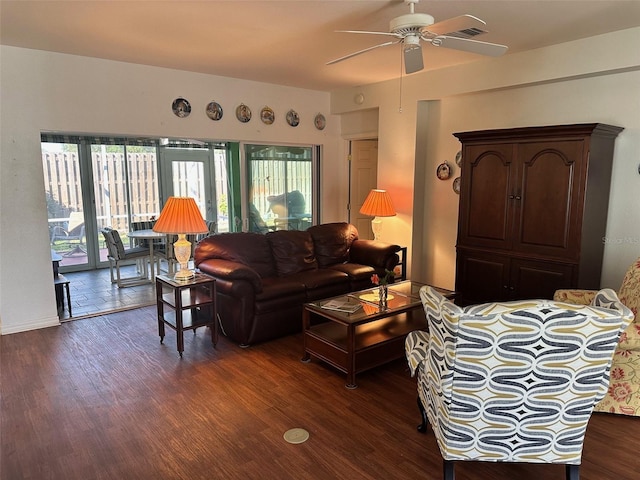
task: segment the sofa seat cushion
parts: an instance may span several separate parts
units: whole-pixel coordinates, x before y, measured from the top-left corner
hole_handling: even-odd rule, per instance
[[[305,231],[289,231],[283,230],[268,233],[266,236],[269,242],[276,267],[277,273],[280,277],[284,277],[310,270],[315,270],[319,267],[314,254],[314,245],[311,235]]]
[[[306,297],[305,301],[310,301],[322,298],[326,298],[342,294],[348,292],[350,288],[350,284],[349,277],[344,273],[328,269],[319,269],[312,271],[302,272],[286,278],[289,280],[295,280],[305,285],[306,293]]]
[[[263,291],[255,296],[255,313],[259,316],[275,312],[284,316],[286,312],[290,312],[293,308],[296,312],[301,310],[301,305],[306,301],[307,295],[305,285],[299,281],[294,279],[279,277],[272,277],[263,280]]]
[[[336,264],[348,262],[349,258],[349,253],[352,243],[359,238],[357,230],[353,225],[342,222],[312,226],[307,231],[312,236],[314,244],[316,258],[321,269],[322,268]]]
[[[345,273],[330,269],[319,269],[313,271],[301,272],[290,277],[288,279],[294,279],[305,285],[307,290],[320,288],[329,285],[342,284],[347,286],[349,282],[349,278]]]
[[[259,302],[276,298],[295,298],[299,293],[303,298],[307,289],[304,284],[294,277],[292,278],[274,277],[262,278],[262,291],[256,294],[256,301]]]

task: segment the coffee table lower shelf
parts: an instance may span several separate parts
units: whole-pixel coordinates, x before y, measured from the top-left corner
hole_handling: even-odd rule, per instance
[[[402,357],[404,353],[404,343],[407,334],[412,331],[426,328],[425,312],[420,308],[407,311],[358,325],[352,324],[345,325],[331,320],[304,328],[304,355],[301,361],[306,362],[313,356],[331,365],[340,371],[347,374],[347,382],[346,387],[351,389],[356,388],[355,375],[375,367],[385,364]],[[324,318],[315,312],[305,310],[304,315],[315,318]],[[310,325],[309,321],[304,325]]]

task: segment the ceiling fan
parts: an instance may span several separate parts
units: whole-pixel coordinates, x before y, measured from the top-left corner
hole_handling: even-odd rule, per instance
[[[328,66],[378,48],[402,43],[405,68],[406,75],[424,69],[421,40],[436,47],[443,47],[485,55],[497,57],[505,53],[509,47],[503,45],[478,41],[470,38],[486,33],[482,28],[486,25],[484,21],[471,15],[463,15],[436,23],[431,15],[419,13],[415,13],[415,6],[420,0],[403,0],[410,7],[410,13],[396,17],[390,21],[390,32],[362,31],[351,30],[337,31],[341,33],[370,34],[395,37],[396,39],[355,52],[328,62]]]

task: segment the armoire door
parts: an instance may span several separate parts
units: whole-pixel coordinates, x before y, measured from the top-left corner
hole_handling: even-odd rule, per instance
[[[508,250],[511,246],[512,241],[513,203],[512,193],[514,189],[513,183],[517,176],[517,166],[514,161],[514,144],[495,144],[487,144],[465,145],[463,152],[463,165],[462,169],[458,242],[467,246],[474,246]]]
[[[548,299],[552,298],[555,291],[562,288],[569,288],[575,284],[574,273],[574,268],[571,264],[516,258],[512,258],[510,265],[510,277],[508,285],[508,297],[510,300],[525,299]]]
[[[518,144],[517,155],[520,171],[519,183],[514,191],[516,202],[516,217],[512,249],[520,253],[537,255],[575,261],[579,258],[580,226],[582,222],[582,209],[584,194],[583,171],[586,145],[583,138],[560,141],[542,141]]]
[[[509,299],[510,265],[510,260],[509,256],[470,250],[457,249],[456,282],[455,290],[461,294],[456,298],[456,304],[465,305],[494,301],[503,301]]]

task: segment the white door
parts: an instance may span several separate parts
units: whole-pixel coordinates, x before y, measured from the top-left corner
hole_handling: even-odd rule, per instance
[[[372,140],[357,140],[351,142],[350,183],[350,221],[358,230],[360,239],[374,239],[371,224],[372,217],[362,215],[359,212],[370,190],[377,188],[378,144],[378,139]]]
[[[191,149],[163,148],[161,152],[161,172],[163,204],[171,196],[194,198],[205,220],[216,220],[217,214],[215,206],[215,184],[212,171],[213,160],[211,151],[206,149]]]

